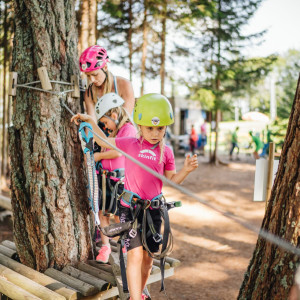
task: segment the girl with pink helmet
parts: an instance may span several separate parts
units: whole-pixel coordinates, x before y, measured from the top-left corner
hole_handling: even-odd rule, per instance
[[[89,81],[89,86],[85,93],[84,100],[85,100],[86,112],[90,115],[96,120],[95,111],[95,106],[97,102],[97,98],[101,97],[105,94],[113,92],[117,94],[124,99],[125,103],[124,104],[125,109],[131,114],[133,110],[135,100],[132,85],[130,81],[122,77],[118,76],[113,76],[111,72],[108,71],[107,62],[109,62],[109,57],[107,53],[106,49],[98,45],[94,45],[84,50],[80,57],[79,62],[80,70],[85,73]]]

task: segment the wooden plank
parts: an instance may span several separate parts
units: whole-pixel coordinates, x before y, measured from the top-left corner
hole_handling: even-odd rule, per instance
[[[88,300],[103,300],[107,299],[112,300],[111,298],[119,295],[119,292],[117,287],[113,287],[113,288],[106,291],[103,291],[96,294],[92,296],[84,297],[81,299]]]
[[[109,283],[90,274],[81,270],[75,268],[71,266],[67,266],[63,268],[62,272],[80,280],[93,286],[97,288],[98,288],[99,291],[103,291],[108,289],[109,285]]]
[[[17,252],[1,244],[0,247],[0,253],[10,258],[12,258],[12,256]]]
[[[25,300],[39,300],[42,298],[39,298],[30,293],[18,286],[14,284],[0,276],[0,293],[1,293],[7,296],[12,299]]]
[[[160,260],[156,259],[153,259],[153,265],[159,267],[160,269]],[[168,269],[171,267],[169,263],[165,262],[165,267],[163,268]]]
[[[113,286],[116,286],[116,282],[113,276],[113,275],[102,270],[92,266],[85,263],[80,262],[78,265],[78,269],[103,280],[109,283]]]
[[[100,291],[95,287],[78,279],[64,273],[55,269],[51,268],[50,268],[45,271],[45,274],[52,278],[69,286],[79,291],[82,295],[86,296],[90,296]]]
[[[69,300],[78,299],[78,294],[75,290],[68,288],[63,284],[62,283],[57,281],[52,278],[45,275],[44,274],[34,270],[13,260],[2,254],[0,254],[0,264],[1,264],[28,278],[53,291],[63,296],[67,299]]]
[[[160,280],[161,280],[161,273],[159,273],[161,272],[157,273],[150,275],[150,276],[147,282],[147,285],[151,284]],[[165,272],[164,277],[167,278],[173,275],[174,275],[174,268],[172,268],[165,270]]]
[[[9,72],[9,86],[8,95],[11,96],[16,96],[17,86],[17,79],[18,75],[17,72]]]
[[[16,252],[17,250],[14,242],[7,240],[3,241],[2,240],[1,244],[4,245],[4,246],[9,248],[15,251]]]
[[[37,69],[39,78],[40,78],[41,84],[43,89],[46,90],[52,90],[52,86],[48,75],[47,68],[45,67],[41,67]]]
[[[20,274],[0,264],[0,275],[2,276],[12,283],[18,286],[41,299],[50,300],[65,300],[66,298],[37,283]]]
[[[93,260],[89,260],[88,263],[90,265],[94,267],[102,270],[108,273],[113,274],[112,267],[111,265],[107,264],[103,264],[96,262],[98,261]]]
[[[10,210],[11,212],[12,208],[11,203],[11,199],[5,196],[1,195],[0,196],[0,207],[5,208],[3,209]]]
[[[71,95],[75,98],[79,98],[80,96],[79,81],[79,80],[78,76],[74,75],[72,75],[71,78],[71,82],[73,86],[72,86],[74,90]]]

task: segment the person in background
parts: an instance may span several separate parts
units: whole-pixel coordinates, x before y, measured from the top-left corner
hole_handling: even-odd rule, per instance
[[[200,149],[203,155],[205,155],[205,146],[207,143],[207,127],[206,120],[203,121],[205,122],[201,125],[200,129],[201,139]]]
[[[268,155],[269,151],[269,148],[270,142],[273,142],[272,137],[271,138],[272,132],[270,130],[268,124],[266,127],[266,143],[264,143],[264,145],[261,155],[260,153],[260,157],[264,157],[264,156]]]
[[[255,145],[255,149],[253,153],[255,159],[259,159],[260,157],[258,153],[258,151],[262,149],[263,148],[263,144],[259,136],[253,135],[253,131],[249,131],[249,135],[250,135],[252,139],[251,144],[253,141]]]
[[[234,151],[235,148],[237,148],[236,160],[239,160],[239,152],[238,137],[237,133],[239,129],[238,125],[233,132],[231,136],[231,149],[229,154],[230,158],[230,161],[232,161],[232,155]]]
[[[189,140],[190,148],[191,153],[194,154],[195,152],[195,150],[197,146],[198,136],[194,127],[194,125],[192,125],[191,132]]]

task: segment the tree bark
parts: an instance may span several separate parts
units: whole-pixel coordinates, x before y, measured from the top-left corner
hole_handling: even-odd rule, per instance
[[[280,158],[280,162],[267,209],[266,214],[263,220],[262,228],[288,241],[299,248],[300,242],[300,171],[300,153],[299,149],[300,141],[300,76],[299,78],[296,93],[290,117],[285,140]],[[259,238],[239,293],[238,299],[288,299],[289,291],[292,285],[295,271],[299,262],[299,258],[292,254],[282,250],[261,238]]]
[[[83,0],[81,1],[80,10],[80,26],[79,47],[79,51],[80,53],[84,51],[88,47],[96,44],[96,40],[97,20],[97,0]]]
[[[16,97],[13,98],[13,127],[9,129],[11,162],[12,204],[14,219],[14,236],[18,253],[22,262],[26,265],[41,271],[53,266],[60,268],[69,263],[73,264],[88,258],[91,252],[91,238],[89,233],[88,208],[83,170],[81,149],[77,136],[77,128],[70,123],[70,114],[61,105],[58,97],[48,93],[18,87]],[[70,82],[71,74],[78,74],[77,39],[75,20],[74,1],[26,0],[15,0],[15,32],[12,65],[12,70],[18,73],[18,85],[38,80],[37,67],[46,66],[50,80]],[[66,103],[75,112],[80,111],[79,99],[67,98]],[[66,86],[52,83],[53,91],[65,90]]]
[[[141,70],[141,85],[140,96],[143,96],[144,90],[145,79],[146,67],[147,50],[148,42],[148,33],[149,29],[147,20],[148,12],[148,0],[144,0],[144,10],[143,29],[143,38],[142,51]]]
[[[7,113],[6,109],[7,109],[6,101],[7,97],[6,92],[6,79],[7,71],[8,49],[8,5],[6,2],[5,4],[3,24],[4,35],[3,36],[3,49],[4,47],[3,55],[4,53],[3,62],[3,97],[2,118],[2,145],[1,152],[2,156],[1,163],[1,172],[0,185],[0,189],[6,186],[6,157],[7,159],[6,152],[6,145],[7,141],[6,132],[7,134],[6,125],[6,117]]]

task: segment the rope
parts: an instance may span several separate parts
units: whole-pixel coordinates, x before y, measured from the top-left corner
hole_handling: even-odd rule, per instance
[[[93,131],[89,128],[86,129],[90,130],[97,137],[108,145],[113,149],[119,152],[123,155],[142,168],[157,178],[168,184],[183,193],[193,198],[202,204],[208,207],[222,215],[232,220],[253,232],[256,233],[267,241],[278,246],[283,249],[300,257],[300,248],[295,246],[283,239],[263,229],[253,225],[243,220],[239,217],[230,212],[222,210],[211,203],[199,197],[185,188],[175,183],[164,176],[152,170],[152,169],[138,161],[134,158],[122,150],[111,144],[106,140]],[[65,104],[62,100],[62,105],[73,115],[75,115]]]
[[[56,83],[64,85],[68,85],[72,86],[73,85],[72,83],[60,81],[50,80],[50,82],[55,83]],[[42,81],[32,81],[34,82],[29,82],[21,85],[27,85],[25,86],[29,85],[39,83]]]
[[[65,94],[69,92],[73,92],[75,90],[71,89],[73,90],[68,90],[59,92],[53,91],[47,91],[43,89],[29,86],[25,84],[24,85],[22,84],[18,84],[15,86],[20,87],[26,88],[30,89],[40,91],[51,94],[58,95],[60,96]]]

